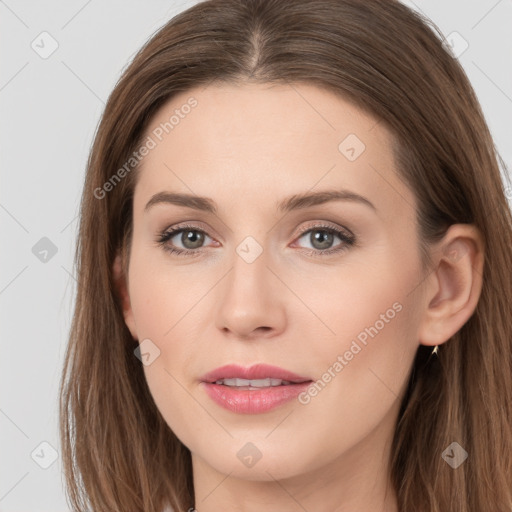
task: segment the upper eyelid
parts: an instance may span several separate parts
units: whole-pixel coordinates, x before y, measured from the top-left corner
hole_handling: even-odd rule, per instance
[[[187,230],[194,231],[198,231],[203,233],[211,238],[214,238],[209,234],[209,230],[199,225],[190,224],[184,223],[186,224],[179,224],[171,226],[161,231],[162,236],[163,235],[171,233],[175,236],[179,232]]]
[[[305,227],[302,229],[300,229],[298,235],[301,236],[309,231],[316,229],[320,230],[321,229],[331,230],[333,231],[340,232],[349,236],[354,236],[352,232],[348,228],[341,226],[325,221],[321,221],[317,224]]]

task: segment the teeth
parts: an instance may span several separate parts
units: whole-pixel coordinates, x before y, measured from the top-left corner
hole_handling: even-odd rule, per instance
[[[216,384],[222,384],[227,386],[236,387],[243,387],[248,386],[257,388],[270,387],[282,385],[286,385],[291,384],[291,382],[279,379],[268,378],[264,379],[254,379],[252,380],[236,378],[230,378],[228,379],[221,379],[216,381]]]

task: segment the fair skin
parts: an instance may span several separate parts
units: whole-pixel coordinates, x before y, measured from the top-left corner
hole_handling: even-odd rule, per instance
[[[474,311],[480,294],[483,259],[481,234],[471,225],[454,225],[432,249],[434,269],[426,275],[421,274],[414,194],[398,177],[391,149],[392,137],[382,123],[337,96],[311,85],[278,86],[245,84],[241,86],[223,84],[195,89],[172,98],[153,118],[147,130],[147,136],[193,95],[199,104],[144,157],[133,199],[133,234],[127,280],[122,276],[120,256],[113,267],[122,295],[125,321],[135,340],[151,339],[161,355],[143,369],[154,400],[170,428],[192,453],[196,509],[200,512],[227,511],[285,511],[345,512],[357,510],[397,512],[397,500],[389,478],[390,447],[400,403],[418,345],[440,345],[461,328]],[[349,348],[358,335],[373,325],[378,330],[316,396],[306,404],[294,400],[264,414],[241,414],[221,408],[202,390],[200,376],[224,364],[269,363],[318,381]],[[359,201],[337,200],[282,213],[275,204],[294,194],[346,189],[366,198],[375,208]],[[184,244],[181,232],[165,243],[198,252],[199,256],[179,256],[165,251],[157,242],[159,234],[185,221],[204,234],[204,244]],[[148,201],[162,190],[210,197],[217,206],[216,214],[169,203],[159,203],[144,211]],[[333,234],[331,245],[314,241],[318,223],[355,235],[353,246]],[[337,147],[351,133],[367,146],[352,162]],[[263,251],[249,264],[235,249],[250,235]],[[250,441],[261,452],[261,459],[249,468],[236,455]],[[376,324],[391,307],[393,318]],[[337,247],[345,249],[322,256],[322,251]]]

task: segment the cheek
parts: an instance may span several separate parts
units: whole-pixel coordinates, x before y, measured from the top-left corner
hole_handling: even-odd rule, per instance
[[[181,326],[182,323],[190,323],[190,317],[194,316],[196,307],[207,287],[211,287],[214,282],[211,275],[200,276],[191,272],[191,268],[187,265],[179,267],[175,265],[167,264],[163,250],[140,250],[133,254],[130,270],[130,301],[140,338],[149,338],[165,344]]]
[[[346,272],[338,278],[324,279],[323,294],[308,294],[308,305],[312,311],[319,312],[320,322],[315,320],[317,333],[321,333],[320,341],[314,343],[314,351],[310,351],[310,366],[316,369],[317,386],[312,387],[304,400],[312,405],[311,416],[330,414],[344,418],[349,411],[353,422],[360,422],[358,426],[362,432],[369,421],[378,421],[398,398],[404,389],[417,347],[418,302],[411,292],[418,280],[418,270],[412,266],[396,268],[389,259],[388,263],[383,262],[379,268],[369,266],[363,271]],[[328,403],[336,403],[341,407],[326,414],[325,408]]]
[[[301,398],[302,410],[298,417],[303,418],[313,432],[322,431],[329,439],[328,443],[311,439],[315,452],[322,454],[326,459],[344,452],[374,432],[384,420],[394,421],[392,415],[397,413],[402,394],[405,389],[416,348],[414,341],[414,331],[408,318],[413,306],[405,301],[399,303],[392,293],[379,299],[373,294],[372,302],[366,303],[364,309],[352,308],[349,302],[344,313],[332,318],[332,325],[337,334],[343,333],[331,341],[318,344],[310,355],[310,363],[317,371],[315,382]]]
[[[394,260],[393,255],[388,252],[381,257],[376,265],[377,257],[373,256],[365,261],[351,262],[338,268],[323,268],[314,273],[296,273],[287,276],[287,282],[293,283],[293,290],[303,303],[288,309],[291,326],[300,326],[301,332],[315,334],[306,340],[326,355],[342,354],[351,349],[352,343],[356,340],[362,349],[358,352],[357,346],[352,349],[353,354],[346,354],[350,360],[357,351],[359,360],[370,347],[378,352],[380,347],[391,345],[401,349],[411,340],[406,334],[414,322],[410,314],[414,307],[410,293],[417,281],[417,271],[411,264],[407,267],[398,265]],[[378,355],[386,357],[385,352]]]
[[[200,318],[204,319],[205,312],[197,306],[211,278],[204,280],[192,278],[185,268],[171,271],[160,258],[155,258],[154,252],[146,254],[142,251],[132,253],[130,272],[129,290],[131,306],[136,325],[140,343],[144,343],[150,355],[150,363],[142,366],[148,386],[158,408],[169,425],[176,432],[186,434],[183,421],[184,415],[176,411],[185,411],[190,404],[190,396],[185,389],[189,387],[192,376],[187,373],[191,363],[201,352],[197,344],[202,337],[199,331]],[[195,411],[189,410],[187,422],[193,418]],[[197,422],[201,419],[198,415]]]

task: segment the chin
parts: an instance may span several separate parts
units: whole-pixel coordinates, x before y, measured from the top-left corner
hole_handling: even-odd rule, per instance
[[[311,465],[307,463],[307,458],[303,452],[289,444],[285,445],[273,446],[271,442],[263,440],[259,441],[253,436],[254,442],[245,439],[238,442],[233,442],[229,448],[219,445],[219,452],[210,452],[200,458],[220,473],[236,478],[253,481],[270,481],[291,478],[311,470]]]

